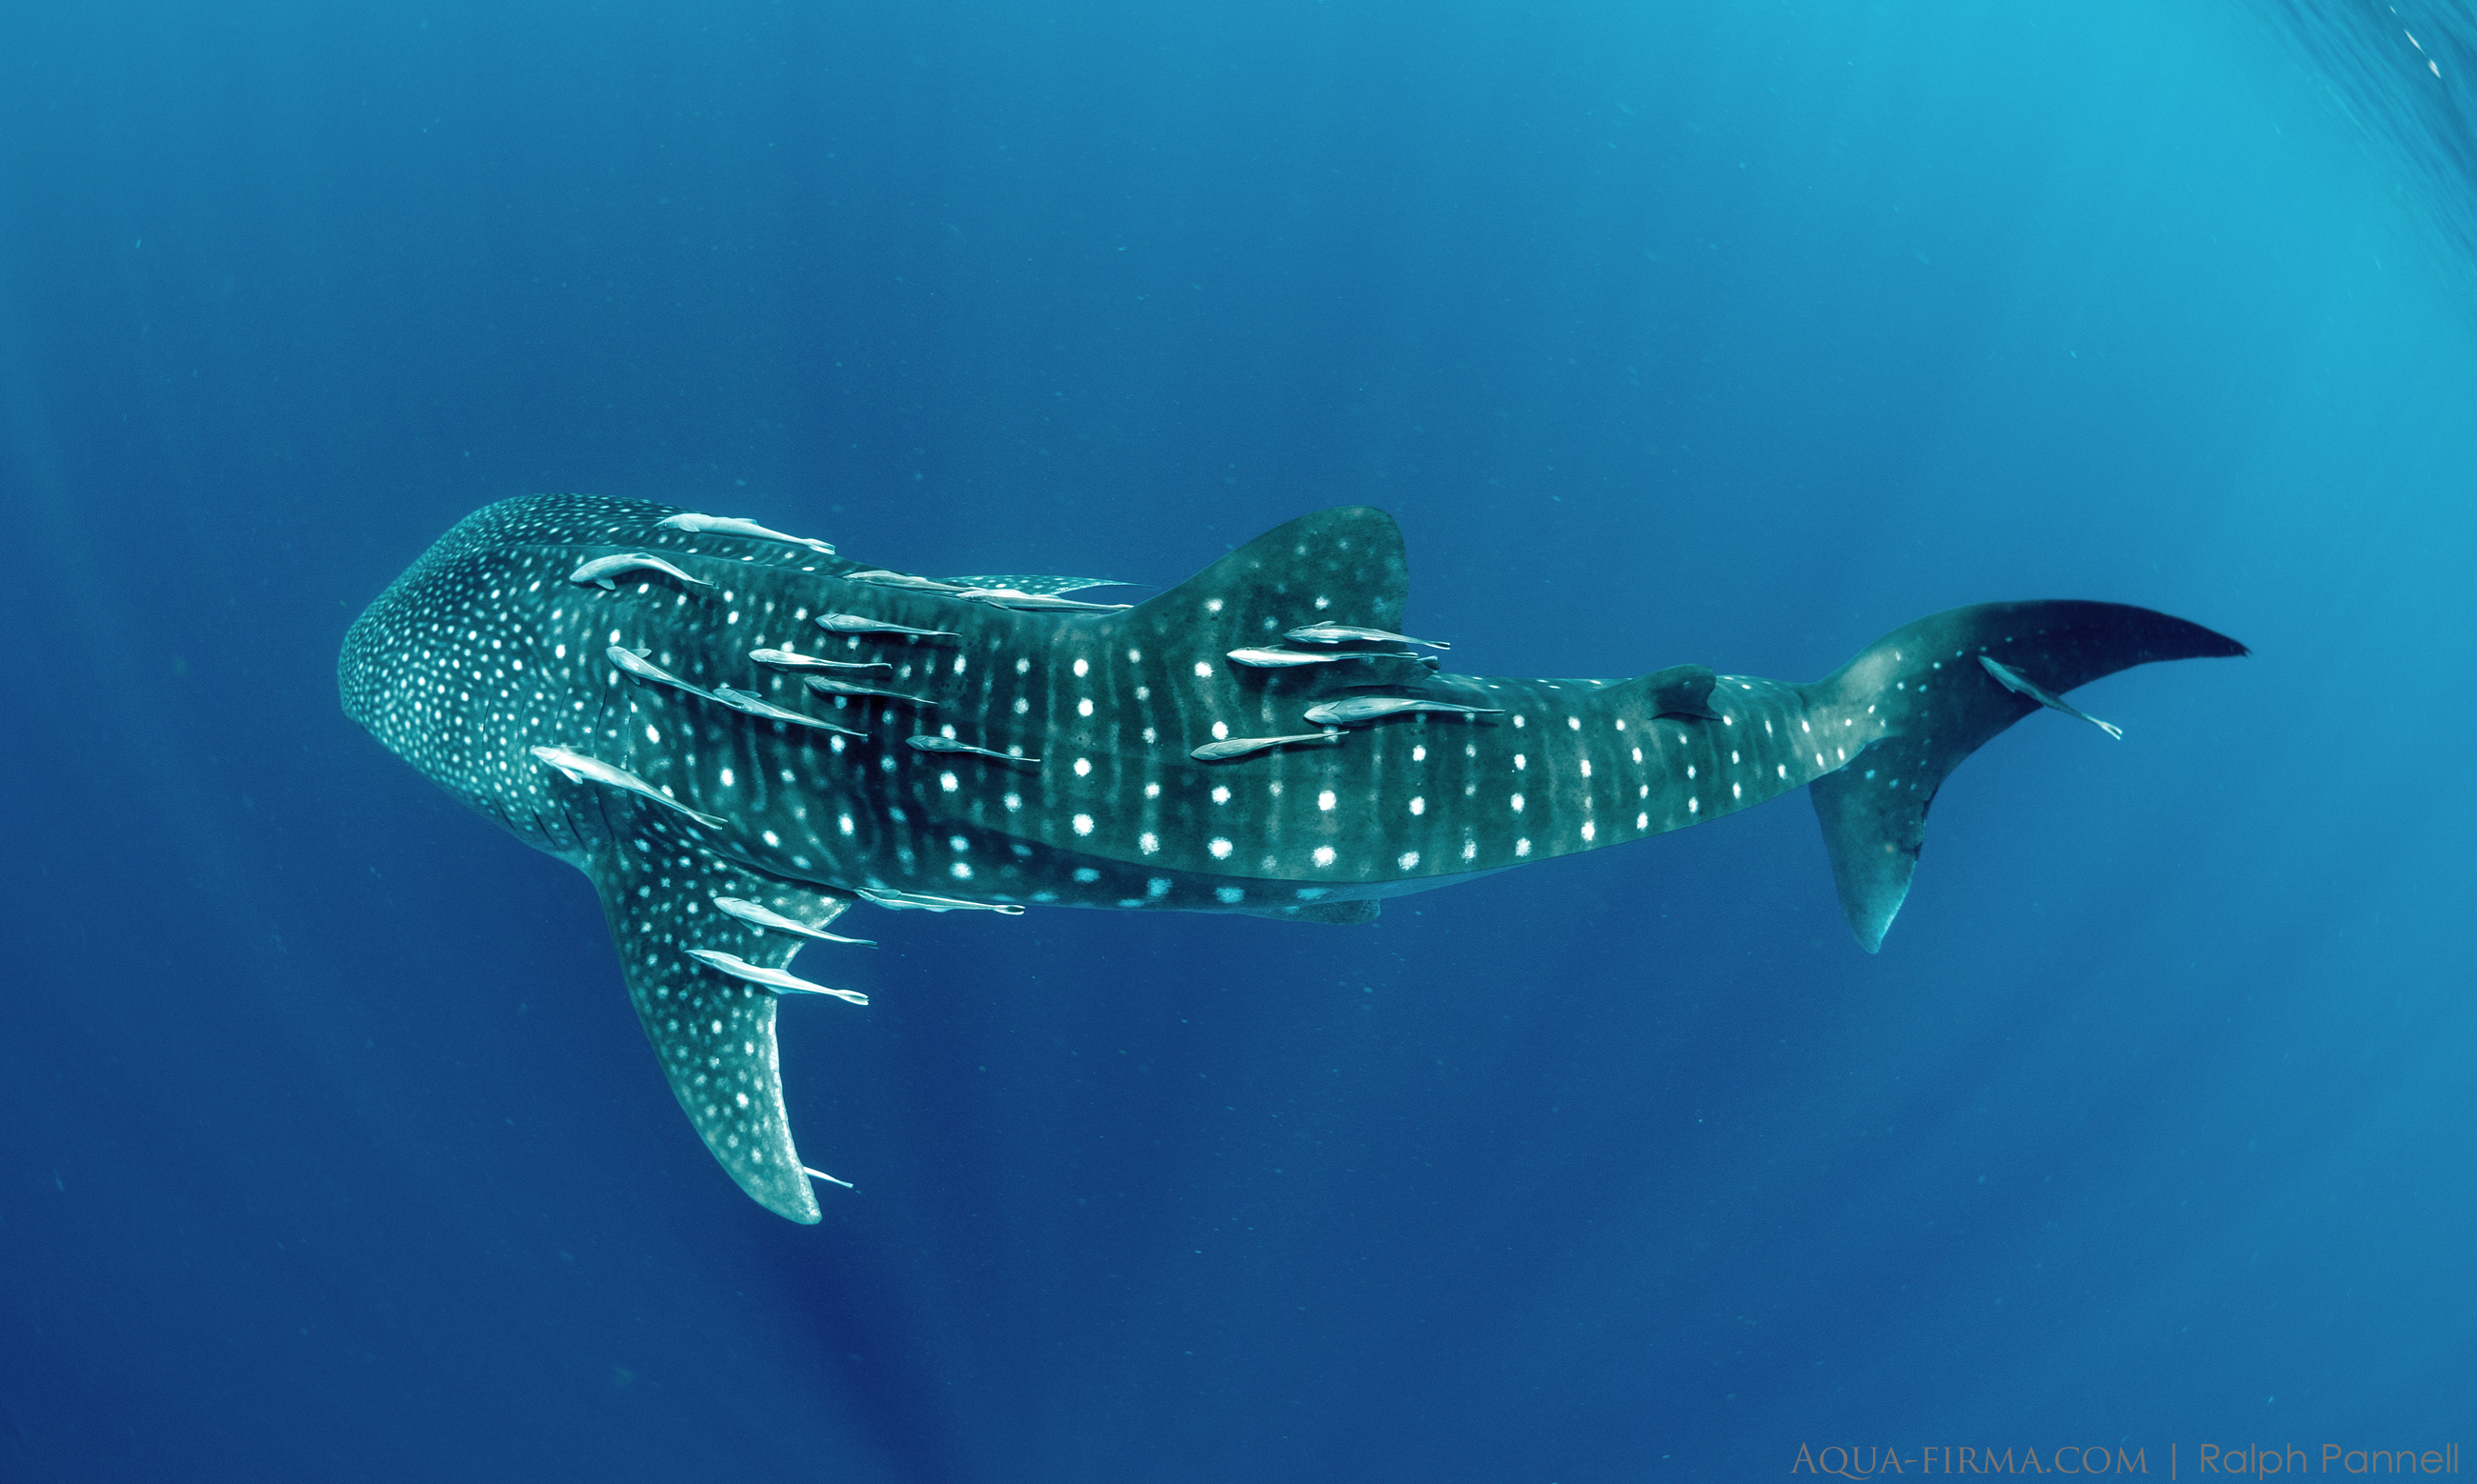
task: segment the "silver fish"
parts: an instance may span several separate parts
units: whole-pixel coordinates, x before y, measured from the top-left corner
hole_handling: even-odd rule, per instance
[[[770,720],[795,724],[857,738],[864,738],[866,733],[775,705],[750,692],[721,685],[711,692],[711,698],[745,714]]]
[[[857,992],[832,988],[800,978],[785,971],[749,964],[732,953],[701,948],[692,948],[685,951],[688,956],[723,974],[783,993],[802,993],[831,996],[858,1005],[868,1004],[866,996]]]
[[[828,631],[842,634],[877,634],[929,638],[961,637],[957,632],[920,629],[853,614],[830,613],[816,617],[815,623]]]
[[[749,657],[757,662],[791,670],[878,670],[892,671],[894,667],[890,663],[880,661],[863,662],[834,660],[781,649],[762,648],[750,652]]]
[[[813,940],[859,946],[876,946],[875,941],[841,935],[805,925],[754,902],[733,897],[716,895],[710,899],[715,907],[728,915],[761,928],[795,935]]]
[[[1007,762],[1017,762],[1038,765],[1041,759],[1017,754],[1001,752],[941,736],[925,734],[907,737],[908,745],[922,752],[982,755]]]
[[[1303,714],[1306,720],[1316,725],[1329,727],[1353,725],[1403,713],[1439,712],[1472,716],[1503,714],[1500,709],[1471,706],[1453,703],[1400,697],[1352,697],[1311,706]]]
[[[1450,649],[1450,645],[1443,642],[1423,640],[1386,631],[1334,624],[1317,624],[1292,629],[1285,632],[1284,637],[1296,643],[1334,644],[1367,642],[1402,643],[1439,650]]]
[[[862,684],[825,676],[812,675],[804,680],[808,688],[820,694],[846,697],[871,697],[904,702],[921,706],[936,706],[938,703],[931,699]]]
[[[593,781],[638,795],[660,805],[684,813],[706,827],[717,829],[727,828],[727,820],[694,810],[667,796],[626,770],[557,746],[536,746],[528,750],[536,756],[566,777],[572,782]]]
[[[569,575],[568,581],[579,585],[595,584],[606,590],[616,590],[615,578],[635,571],[652,571],[662,573],[688,583],[699,586],[713,586],[710,582],[693,577],[663,558],[647,554],[629,554],[603,556],[585,562]]]
[[[845,575],[846,581],[921,591],[950,594],[963,594],[966,590],[965,585],[885,569],[873,569]]]
[[[650,651],[632,651],[613,643],[605,650],[610,662],[623,672],[641,680],[673,687],[693,695],[706,696],[707,692],[642,657]]]
[[[1013,591],[1035,596],[1053,596],[1098,586],[1142,585],[1111,580],[1057,576],[1023,575],[987,575],[952,578],[951,581],[963,587],[974,589]]]
[[[1262,668],[1285,668],[1357,660],[1400,659],[1413,660],[1420,657],[1411,651],[1306,653],[1254,648],[1244,648],[1228,652],[1227,657],[1236,663]]]
[[[829,556],[835,555],[835,546],[823,541],[783,533],[742,518],[722,517],[691,512],[680,512],[655,523],[660,527],[692,532],[738,536],[774,541],[799,546]]]
[[[964,588],[954,593],[957,598],[1017,611],[1096,612],[1124,610],[1133,605],[1088,603],[1050,594],[1034,593],[1013,588]]]
[[[874,904],[890,909],[916,909],[938,912],[962,909],[993,911],[1005,915],[1021,915],[1025,908],[1015,903],[988,903],[886,889],[860,888],[860,896]]]
[[[1262,751],[1286,745],[1311,743],[1339,743],[1344,734],[1338,730],[1329,728],[1320,732],[1273,737],[1235,738],[1209,743],[1191,750],[1190,755],[1197,760],[1212,761],[1229,760]]]
[[[2089,723],[2113,738],[2121,740],[2123,733],[2119,727],[2089,715],[2031,681],[2010,667],[1982,654],[1977,658],[1988,673],[2006,688],[2028,698],[2046,707]]]

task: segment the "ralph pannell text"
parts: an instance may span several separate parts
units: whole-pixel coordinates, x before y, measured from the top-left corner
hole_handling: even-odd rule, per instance
[[[1868,1479],[1884,1476],[1987,1474],[2148,1475],[2155,1465],[2146,1447],[2103,1445],[1996,1448],[1970,1445],[1931,1446],[1907,1453],[1892,1447],[1829,1446],[1818,1448],[1801,1443],[1789,1472]],[[2170,1444],[2158,1472],[2173,1481],[2184,1475],[2269,1477],[2311,1473],[2346,1475],[2453,1474],[2460,1472],[2460,1448],[2457,1443],[2435,1448],[2365,1448],[2327,1443],[2314,1447]]]

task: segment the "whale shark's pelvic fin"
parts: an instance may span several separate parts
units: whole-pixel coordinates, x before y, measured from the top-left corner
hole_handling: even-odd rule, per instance
[[[706,851],[646,807],[631,822],[613,810],[613,837],[584,863],[601,898],[633,1002],[677,1100],[711,1151],[740,1187],[766,1208],[798,1223],[815,1224],[822,1216],[789,1132],[781,1081],[775,1028],[776,994],[691,956],[688,950],[703,950],[764,969],[782,970],[809,938],[793,932],[771,930],[713,905],[715,896],[738,900],[813,929],[825,928],[849,903],[745,870]]]
[[[2238,656],[2248,653],[2244,645],[2194,624],[2141,607],[2078,600],[1979,605],[1946,611],[1905,626],[1868,647],[1833,676],[1803,688],[1812,705],[1865,711],[1890,722],[1890,730],[1840,768],[1810,785],[1845,916],[1863,947],[1875,952],[1906,897],[1922,843],[1926,814],[1945,777],[1978,747],[2043,705],[2041,700],[2135,665],[2158,660]],[[2029,691],[2003,682],[1985,658],[2030,683]]]

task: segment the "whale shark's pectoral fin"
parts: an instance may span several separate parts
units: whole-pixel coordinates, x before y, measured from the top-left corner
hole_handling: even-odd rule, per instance
[[[727,898],[812,929],[823,928],[849,904],[846,901],[752,872],[683,840],[664,821],[649,817],[615,831],[613,843],[586,863],[602,900],[633,1002],[677,1100],[707,1147],[740,1187],[766,1208],[797,1223],[815,1224],[822,1215],[788,1126],[775,1033],[777,994],[741,973],[713,966],[717,961],[780,972],[809,937],[769,928],[715,906],[713,898]]]

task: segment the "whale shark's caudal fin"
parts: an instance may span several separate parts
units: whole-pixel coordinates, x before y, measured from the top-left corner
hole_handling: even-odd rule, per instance
[[[2170,659],[2239,656],[2249,653],[2242,644],[2182,619],[2134,606],[2077,600],[1978,605],[1939,613],[1898,629],[1863,651],[1838,673],[1803,688],[1811,705],[1869,711],[1889,730],[1842,767],[1811,784],[1843,910],[1862,946],[1874,952],[1907,895],[1923,838],[1925,816],[1942,781],[1972,752],[2016,721],[2047,705],[2080,716],[2057,699],[2063,692],[2137,664]]]

